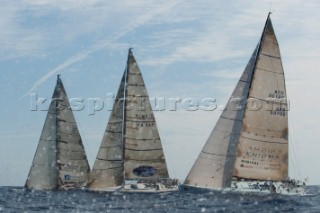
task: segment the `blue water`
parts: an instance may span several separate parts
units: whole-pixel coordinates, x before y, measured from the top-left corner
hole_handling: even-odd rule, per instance
[[[303,196],[265,195],[252,195],[236,194],[232,193],[224,194],[220,192],[198,193],[175,192],[159,194],[119,193],[97,193],[73,190],[69,191],[27,191],[20,187],[0,187],[0,212],[96,212],[195,212],[232,212],[236,213],[247,212],[261,213],[266,212],[320,212],[320,186],[310,186],[306,189],[313,195]]]

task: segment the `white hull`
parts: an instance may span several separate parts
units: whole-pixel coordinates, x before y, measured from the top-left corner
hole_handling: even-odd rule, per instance
[[[157,193],[168,192],[177,191],[178,189],[178,185],[171,185],[169,186],[159,182],[160,183],[149,184],[151,183],[139,183],[135,180],[130,180],[132,181],[126,181],[126,183],[124,186],[120,186],[103,188],[87,188],[88,191],[99,192],[123,192],[142,193]]]
[[[195,186],[187,185],[188,184],[183,184],[179,187],[181,191],[200,192],[216,191],[225,192],[231,192],[249,194],[253,193],[254,194],[272,194],[295,195],[306,195],[306,193],[303,185],[297,183],[297,184],[290,182],[283,182],[279,181],[275,182],[259,181],[232,181],[231,186],[231,187],[220,189]]]
[[[304,187],[302,184],[292,182],[288,181],[277,181],[273,182],[263,181],[232,181],[231,187],[223,190],[227,191],[231,191],[243,193],[253,193],[270,194],[274,194],[293,195],[306,195]]]
[[[145,183],[140,183],[136,181],[126,181],[126,185],[119,191],[127,192],[131,192],[135,193],[135,192],[139,193],[143,192],[148,193],[157,193],[168,192],[177,191],[178,189],[178,185],[167,185],[160,182],[157,182],[152,184],[147,182]]]
[[[97,192],[110,192],[121,191],[119,190],[123,187],[119,186],[114,187],[100,188],[87,188],[88,191]]]
[[[159,189],[161,190],[153,188],[141,189],[127,189],[123,188],[119,191],[125,192],[136,193],[160,193],[169,192],[178,191],[178,186],[177,186],[173,188]]]

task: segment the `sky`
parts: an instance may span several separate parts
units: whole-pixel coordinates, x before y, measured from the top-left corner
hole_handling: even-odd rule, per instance
[[[319,56],[320,52],[320,2],[316,0],[263,0],[259,1],[247,0],[238,1],[198,0],[191,1],[173,0],[169,1],[159,0],[125,0],[109,1],[87,0],[0,0],[0,91],[1,96],[0,109],[0,186],[21,186],[25,183],[39,139],[47,112],[48,102],[40,103],[43,98],[51,99],[56,80],[56,75],[60,74],[69,98],[80,98],[84,100],[84,109],[74,112],[91,168],[97,153],[110,113],[110,97],[116,94],[126,63],[128,48],[132,46],[134,55],[142,72],[150,98],[165,100],[165,109],[161,111],[154,111],[165,154],[170,176],[184,180],[213,128],[259,40],[268,12],[272,12],[271,18],[280,47],[285,74],[288,99],[290,103],[289,120],[289,173],[292,178],[309,180],[308,184],[320,184],[320,170],[315,166],[320,160],[319,126],[320,114],[317,107],[320,102],[320,74],[318,70],[320,66]],[[217,109],[208,111],[201,109],[190,111],[183,106],[182,101],[188,98],[200,102],[205,98],[215,99]],[[175,110],[170,102],[176,99],[180,99]],[[95,106],[93,100],[100,100]],[[101,108],[101,99],[105,104]]]

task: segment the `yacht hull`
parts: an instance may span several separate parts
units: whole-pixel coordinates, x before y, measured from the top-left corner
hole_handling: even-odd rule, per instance
[[[294,195],[306,195],[305,189],[303,184],[298,183],[290,181],[278,181],[274,182],[266,181],[232,181],[231,187],[224,188],[220,189],[216,188],[210,188],[198,186],[193,186],[185,184],[180,185],[179,188],[180,191],[197,192],[207,192],[214,191],[227,192],[231,192],[247,194],[271,194]]]

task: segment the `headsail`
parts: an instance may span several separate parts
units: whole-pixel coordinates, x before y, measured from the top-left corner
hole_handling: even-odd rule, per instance
[[[99,189],[118,186],[122,185],[124,181],[123,176],[123,122],[124,104],[125,104],[124,97],[126,72],[125,74],[124,72],[117,95],[114,102],[113,109],[110,116],[97,156],[92,170],[89,176],[89,182],[87,187],[91,189]]]
[[[224,188],[230,186],[233,175],[241,178],[264,179],[283,179],[287,177],[287,114],[278,104],[280,98],[285,99],[286,97],[283,72],[278,44],[273,29],[269,15],[259,43],[227,104],[226,109],[222,114],[186,179],[185,184],[204,187],[217,188]],[[266,103],[273,104],[273,110],[267,111],[267,109],[263,108],[257,110],[252,108],[253,97],[266,106]],[[275,161],[270,157],[275,155],[278,161]],[[286,105],[286,100],[282,100],[282,106]],[[269,167],[274,164],[278,165],[275,167]],[[276,98],[277,100],[270,100],[270,98]],[[272,169],[277,167],[277,171]],[[244,163],[248,164],[245,168]]]
[[[26,184],[26,187],[32,189],[53,189],[63,187],[63,185],[68,184],[84,185],[87,181],[87,177],[90,170],[80,135],[64,88],[60,78],[58,75],[57,83],[54,91],[45,123],[42,132],[38,146],[29,174]]]
[[[237,144],[242,126],[242,119],[252,77],[255,59],[256,58],[257,48],[252,55],[250,60],[246,68],[232,94],[227,104],[225,109],[218,120],[205,145],[199,155],[196,161],[188,175],[185,181],[186,184],[204,187],[221,188],[229,186],[231,182],[233,168],[236,152]]]
[[[58,188],[58,176],[57,155],[56,156],[57,148],[57,124],[57,103],[56,99],[58,91],[58,85],[56,85],[55,89],[49,109],[47,115],[45,123],[41,134],[36,153],[35,154],[25,186],[30,189],[53,189]]]
[[[160,138],[149,99],[141,73],[130,49],[129,50],[127,66],[122,78],[120,85],[104,136],[92,171],[90,177],[88,188],[93,189],[100,189],[119,186],[123,184],[125,179],[169,178]]]

